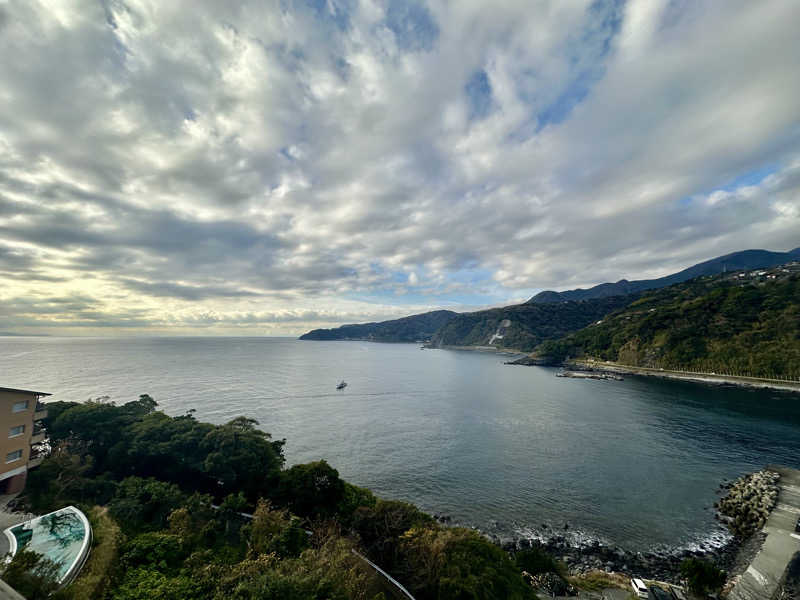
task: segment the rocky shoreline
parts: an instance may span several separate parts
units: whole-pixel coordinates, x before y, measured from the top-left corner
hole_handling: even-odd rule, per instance
[[[595,541],[585,545],[576,546],[564,536],[556,535],[543,541],[524,539],[520,539],[503,544],[503,548],[510,552],[518,551],[534,546],[542,549],[563,563],[570,575],[579,576],[595,571],[603,571],[607,573],[618,573],[677,584],[681,582],[680,565],[686,558],[700,558],[714,562],[722,569],[731,570],[737,561],[742,542],[737,538],[732,538],[722,546],[703,550],[654,550],[646,552],[633,552],[614,546]]]
[[[656,548],[646,552],[634,552],[598,541],[576,543],[574,536],[542,526],[553,533],[536,539],[521,537],[502,542],[492,535],[494,541],[511,554],[534,546],[542,549],[564,565],[569,575],[580,576],[599,571],[622,574],[677,584],[681,584],[680,564],[688,558],[699,558],[710,561],[733,576],[744,571],[761,548],[764,536],[760,530],[776,501],[778,474],[764,470],[742,476],[733,482],[722,482],[719,490],[725,494],[715,505],[718,520],[727,527],[731,535],[717,545],[710,543],[704,547],[660,550]],[[449,517],[435,515],[442,524],[450,522]]]

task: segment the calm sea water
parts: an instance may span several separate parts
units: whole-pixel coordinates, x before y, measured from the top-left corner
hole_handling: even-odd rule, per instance
[[[326,458],[349,482],[368,487],[384,497],[412,501],[427,511],[451,515],[455,521],[503,536],[543,533],[543,526],[562,528],[568,522],[572,535],[599,539],[638,551],[655,546],[678,547],[719,541],[725,535],[714,521],[712,506],[720,482],[774,462],[800,468],[800,396],[761,391],[734,390],[633,378],[618,382],[555,378],[552,368],[504,366],[505,357],[490,354],[421,349],[416,345],[375,344],[356,342],[317,342],[267,338],[150,338],[122,339],[0,338],[0,386],[51,391],[53,400],[84,400],[106,395],[119,404],[149,392],[167,414],[178,415],[195,408],[199,419],[219,423],[239,415],[254,417],[276,438],[285,438],[288,464]],[[343,392],[333,389],[342,378],[350,384]]]

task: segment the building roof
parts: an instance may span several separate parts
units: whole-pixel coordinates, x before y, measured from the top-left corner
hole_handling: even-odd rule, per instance
[[[19,393],[33,395],[41,397],[50,396],[51,394],[43,392],[28,390],[18,389],[12,388],[0,387],[0,392],[6,392]]]

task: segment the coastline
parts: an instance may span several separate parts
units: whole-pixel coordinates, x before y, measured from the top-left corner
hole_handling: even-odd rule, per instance
[[[500,348],[492,346],[463,346],[451,345],[431,346],[426,344],[424,347],[426,349],[477,352],[483,352],[503,355],[523,357],[528,354],[527,352],[510,348]]]
[[[800,389],[800,382],[796,382],[768,379],[727,375],[720,375],[712,373],[677,371],[622,365],[616,363],[573,360],[566,364],[582,369],[592,369],[615,373],[696,382],[715,385],[730,385],[758,389],[771,389],[799,393]]]

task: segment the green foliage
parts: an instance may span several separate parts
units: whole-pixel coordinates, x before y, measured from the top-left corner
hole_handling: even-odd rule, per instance
[[[352,552],[355,548],[418,592],[419,600],[532,598],[532,594],[506,553],[472,531],[442,528],[411,504],[377,499],[370,491],[345,483],[327,462],[319,461],[283,470],[282,441],[273,441],[256,427],[256,421],[242,417],[220,426],[197,422],[192,416],[170,417],[155,410],[155,402],[147,395],[121,406],[93,402],[80,405],[60,405],[52,420],[56,450],[28,479],[28,503],[54,509],[68,502],[107,501],[109,511],[92,510],[92,522],[97,524],[97,544],[80,578],[55,596],[67,600],[195,599],[242,600],[268,599],[385,600],[393,595],[384,579]],[[16,567],[18,580],[43,582],[47,563],[25,563],[24,568]],[[255,504],[252,522],[245,516]]]
[[[557,339],[569,333],[580,329],[602,318],[607,314],[628,304],[633,299],[629,296],[617,296],[607,298],[544,304],[525,304],[456,315],[433,336],[432,344],[436,346],[478,346],[487,345],[504,320],[508,319],[512,325],[503,329],[503,337],[494,341],[493,346],[528,352],[546,340]]]
[[[80,404],[76,402],[62,401],[53,401],[47,403],[47,416],[42,421],[45,428],[49,431],[51,431],[54,423],[63,412]]]
[[[202,584],[189,574],[168,575],[153,569],[140,568],[127,571],[120,585],[115,589],[111,595],[112,600],[151,600],[156,598],[160,600],[204,600],[208,597]]]
[[[543,548],[536,546],[531,547],[517,552],[514,557],[515,564],[522,571],[526,571],[532,575],[550,572],[558,573],[564,575],[564,568],[549,554]]]
[[[110,513],[123,527],[126,531],[155,530],[163,529],[167,524],[167,518],[171,512],[182,505],[186,497],[176,485],[150,478],[128,477],[120,483],[115,496],[109,506]]]
[[[726,579],[726,573],[718,568],[712,563],[705,560],[694,558],[690,558],[683,561],[680,566],[681,572],[684,577],[688,581],[689,589],[696,594],[703,595],[720,590],[725,583]]]
[[[105,476],[93,478],[89,476],[93,468],[94,460],[91,455],[84,453],[85,444],[72,444],[62,441],[54,449],[50,456],[36,469],[29,471],[25,491],[28,504],[32,510],[42,513],[50,512],[69,504],[79,504],[96,501],[107,502],[116,491],[116,483]]]
[[[155,532],[148,532],[135,537],[125,544],[124,553],[121,558],[122,565],[126,569],[134,568],[142,566],[163,571],[176,566],[187,556],[185,552],[179,536],[171,533]]]
[[[533,590],[523,579],[520,572],[502,550],[472,530],[457,528],[426,527],[412,529],[403,535],[401,548],[406,559],[408,571],[406,578],[411,592],[423,598],[435,598],[441,600],[476,600],[503,599],[511,600],[536,599]]]
[[[332,329],[319,329],[311,331],[301,336],[301,340],[351,340],[355,339],[382,342],[413,342],[430,339],[436,331],[456,315],[453,311],[440,310],[383,322],[347,325]]]
[[[403,534],[414,527],[434,526],[435,522],[431,517],[412,505],[404,502],[378,499],[374,506],[361,507],[355,511],[352,521],[353,530],[357,533],[369,555],[385,568],[392,570],[403,562],[400,550],[400,539]]]
[[[111,578],[118,559],[119,549],[123,539],[119,526],[112,520],[105,510],[100,507],[94,507],[88,514],[92,528],[93,545],[88,559],[76,580],[58,593],[59,600],[95,600],[103,598],[111,583]]]
[[[207,497],[195,494],[186,500],[182,506],[168,515],[169,532],[178,536],[184,546],[191,548],[197,547],[208,548],[214,547],[225,541],[223,536],[222,525],[218,519],[219,513],[213,509]]]
[[[535,354],[562,360],[568,357],[591,357],[629,365],[674,370],[689,370],[771,378],[800,378],[800,278],[794,275],[758,283],[741,283],[737,276],[726,275],[692,281],[649,293],[626,308],[605,317],[602,321],[556,341],[547,341],[538,346]]]
[[[283,557],[297,557],[309,545],[308,536],[297,518],[291,516],[287,510],[273,510],[268,501],[261,500],[258,504],[252,521],[248,528],[250,552],[255,555],[274,553]]]
[[[281,473],[277,496],[278,502],[288,507],[297,515],[314,518],[326,518],[334,516],[345,496],[345,486],[343,480],[339,479],[338,471],[330,466],[326,461],[322,460],[305,464],[296,465]]]
[[[28,600],[46,600],[58,587],[58,565],[44,556],[29,550],[21,549],[14,556],[2,573],[2,579],[9,585]]]
[[[120,406],[97,402],[59,407],[52,422],[50,432],[54,442],[69,445],[68,454],[79,457],[85,476],[93,481],[106,477],[107,481],[118,480],[131,475],[175,483],[185,490],[211,494],[220,498],[231,493],[242,493],[253,504],[258,497],[273,494],[284,459],[282,452],[283,441],[273,441],[268,434],[256,428],[257,421],[241,417],[219,426],[199,422],[189,415],[170,417],[155,410],[156,402],[145,394],[140,399]],[[82,493],[86,500],[105,502],[114,491],[107,485],[101,490],[89,489]],[[49,465],[45,462],[39,470],[56,471],[65,465]],[[61,499],[72,499],[74,494],[67,489]],[[40,488],[48,487],[47,478],[42,475]],[[42,495],[34,482],[34,494]]]
[[[215,600],[239,599],[280,600],[321,600],[370,599],[376,596],[379,585],[376,576],[364,568],[350,552],[351,543],[336,537],[329,539],[319,547],[306,551],[297,559],[280,560],[274,555],[261,555],[256,558],[243,561],[232,568],[215,573],[215,593],[211,597]]]
[[[344,481],[344,491],[341,502],[337,508],[337,512],[341,520],[346,523],[350,522],[356,510],[361,507],[375,507],[377,499],[370,490],[353,485]]]

